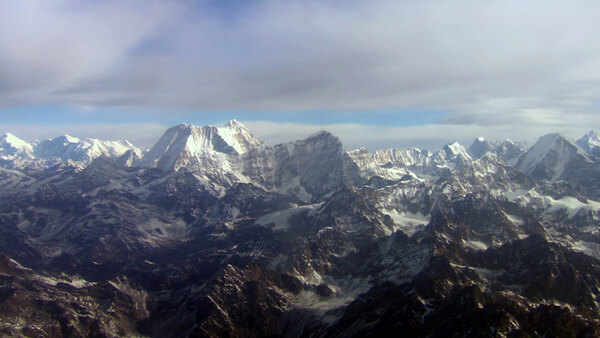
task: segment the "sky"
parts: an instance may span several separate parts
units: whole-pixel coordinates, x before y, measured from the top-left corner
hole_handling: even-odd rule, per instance
[[[221,124],[235,118],[247,125],[256,135],[271,143],[300,139],[325,128],[341,139],[348,150],[363,146],[373,151],[380,148],[416,146],[435,149],[455,140],[467,145],[477,136],[533,143],[538,136],[555,131],[575,139],[600,125],[600,2],[593,0],[552,1],[470,0],[443,1],[267,0],[92,0],[0,0],[0,132],[8,131],[28,141],[67,133],[82,138],[125,139],[149,148],[167,127],[180,123]]]

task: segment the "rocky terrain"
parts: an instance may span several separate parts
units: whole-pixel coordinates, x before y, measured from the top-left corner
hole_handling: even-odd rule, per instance
[[[221,127],[180,125],[169,128],[152,149],[142,150],[125,141],[81,140],[66,136],[31,144],[7,133],[0,140],[0,335],[45,337],[182,336],[219,337],[389,336],[434,337],[441,336],[600,337],[600,136],[593,130],[576,142],[557,134],[544,135],[530,149],[511,141],[492,141],[479,137],[467,148],[452,142],[435,153],[424,149],[345,150],[339,139],[325,131],[301,140],[272,146],[255,137],[245,126],[234,120]]]

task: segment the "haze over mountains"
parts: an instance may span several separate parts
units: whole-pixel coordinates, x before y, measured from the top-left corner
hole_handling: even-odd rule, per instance
[[[78,140],[67,135],[30,144],[9,133],[0,137],[0,317],[0,332],[7,335],[108,336],[138,335],[157,336],[356,336],[392,334],[419,336],[450,334],[481,336],[497,335],[600,336],[600,136],[592,130],[575,143],[557,134],[544,135],[530,149],[511,141],[491,141],[477,136],[468,148],[453,142],[435,152],[416,148],[379,150],[372,153],[363,148],[347,152],[338,138],[324,131],[298,141],[269,146],[242,124],[234,120],[221,127],[182,124],[169,128],[152,148],[144,151],[125,141]]]

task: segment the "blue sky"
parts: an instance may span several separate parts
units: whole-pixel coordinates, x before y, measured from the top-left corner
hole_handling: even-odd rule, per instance
[[[412,109],[380,111],[376,110],[366,111],[335,112],[324,110],[290,111],[251,111],[235,110],[205,111],[175,107],[155,109],[148,107],[107,107],[85,108],[63,105],[36,105],[32,106],[20,106],[2,109],[4,123],[24,123],[24,121],[34,121],[40,124],[55,125],[91,123],[159,123],[167,125],[172,125],[180,123],[202,124],[221,124],[232,119],[242,120],[247,122],[256,121],[288,122],[309,124],[316,121],[323,125],[345,123],[351,122],[360,124],[373,125],[413,126],[434,123],[448,114],[443,112]]]
[[[560,132],[574,139],[600,124],[599,109],[600,89],[600,3],[593,1],[435,1],[321,1],[145,0],[88,2],[83,0],[25,1],[0,0],[0,88],[0,131],[10,131],[28,140],[70,133],[78,137],[125,138],[149,147],[166,127],[178,123],[219,124],[236,117],[268,142],[288,141],[325,128],[339,136],[348,149],[363,145],[373,148],[419,146],[436,148],[455,140],[468,144],[474,136],[532,141],[546,132]]]

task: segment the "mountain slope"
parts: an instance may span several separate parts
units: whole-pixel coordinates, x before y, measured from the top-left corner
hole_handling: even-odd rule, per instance
[[[572,337],[600,335],[600,240],[597,166],[592,157],[559,135],[544,136],[514,165],[506,159],[513,143],[487,143],[478,150],[451,143],[436,153],[419,149],[345,152],[339,138],[322,131],[305,139],[272,146],[261,142],[237,121],[218,127],[181,125],[170,128],[142,160],[130,149],[116,159],[116,154],[96,157],[86,166],[68,156],[61,160],[62,148],[72,154],[81,142],[64,136],[46,149],[57,162],[55,166],[20,169],[0,169],[0,333],[9,336],[318,336],[549,336]]]

